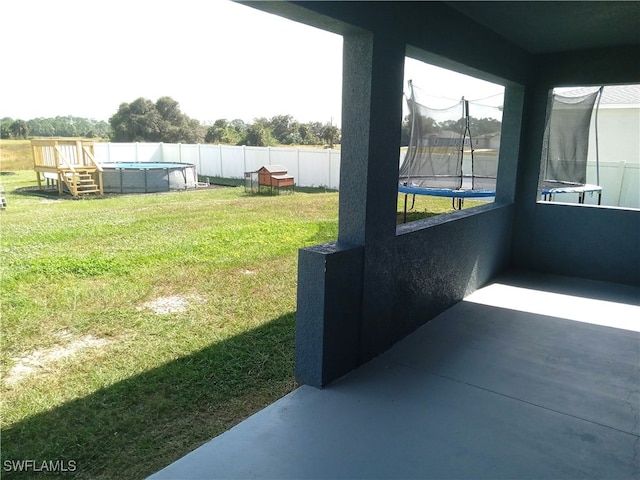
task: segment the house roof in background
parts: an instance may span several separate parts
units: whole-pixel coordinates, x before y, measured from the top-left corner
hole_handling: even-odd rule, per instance
[[[602,97],[600,101],[601,104],[636,104],[640,105],[640,84],[635,84],[633,85],[607,86],[604,87]]]
[[[604,87],[600,103],[602,105],[631,105],[636,104],[640,106],[640,84],[632,84],[630,85],[609,85]],[[594,86],[582,87],[571,89],[563,89],[560,93],[561,95],[570,97],[586,95],[594,92]]]

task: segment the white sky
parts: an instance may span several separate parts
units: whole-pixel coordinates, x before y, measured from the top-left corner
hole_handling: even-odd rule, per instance
[[[146,0],[25,0],[2,2],[0,9],[0,40],[3,46],[3,72],[0,76],[0,117],[28,119],[70,115],[107,121],[124,101],[129,103],[142,96],[153,101],[167,95],[178,101],[184,114],[204,122],[212,122],[219,118],[251,120],[287,113],[300,121],[341,122],[342,37],[225,0],[182,0],[176,3]],[[443,95],[459,98],[458,76],[437,74],[420,62],[408,60],[405,75],[424,88],[441,88]],[[478,98],[501,91],[502,87],[482,82],[475,84],[473,93],[463,93],[468,98]]]

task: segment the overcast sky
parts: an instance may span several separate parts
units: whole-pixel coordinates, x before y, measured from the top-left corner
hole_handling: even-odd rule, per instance
[[[225,0],[182,0],[176,3],[144,0],[25,0],[1,3],[0,12],[0,37],[3,47],[3,72],[0,76],[0,116],[24,119],[70,115],[105,121],[117,111],[120,104],[142,97],[155,101],[163,95],[177,100],[184,114],[203,122],[212,122],[219,118],[251,120],[287,113],[300,121],[340,122],[341,112],[342,40],[340,36],[294,22]],[[457,96],[459,77],[445,74],[414,61],[408,61],[405,75],[424,87],[437,89],[446,96]],[[499,92],[502,88],[480,81],[464,96],[477,98]]]

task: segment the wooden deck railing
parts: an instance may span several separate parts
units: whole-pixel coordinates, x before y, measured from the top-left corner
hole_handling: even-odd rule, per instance
[[[72,195],[76,196],[84,191],[78,186],[91,180],[85,180],[89,176],[93,179],[98,193],[103,194],[102,167],[95,160],[92,141],[80,139],[35,139],[31,140],[34,162],[34,169],[37,174],[38,186],[42,188],[41,174],[54,174],[58,185],[58,190],[61,195],[63,191],[63,183],[67,185]],[[93,193],[96,189],[92,188],[87,193]],[[49,175],[48,178],[53,178]]]

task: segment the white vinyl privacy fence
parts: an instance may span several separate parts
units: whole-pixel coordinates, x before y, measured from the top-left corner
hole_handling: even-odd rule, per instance
[[[199,176],[243,179],[245,172],[256,171],[264,165],[283,165],[288,169],[288,173],[294,176],[296,186],[323,187],[339,190],[340,150],[304,148],[257,147],[199,144],[131,143],[94,143],[95,158],[99,163],[114,162],[178,162],[195,164]],[[615,162],[600,161],[600,183],[603,188],[602,205],[632,208],[640,208],[640,164],[636,158],[629,161],[620,160]],[[595,164],[589,161],[587,175],[587,183],[595,183]],[[558,196],[557,201],[578,201],[569,197]],[[586,203],[596,203],[595,199],[586,198]]]
[[[258,147],[199,144],[133,143],[94,143],[94,149],[96,160],[101,163],[112,162],[173,162],[190,163],[196,165],[198,175],[205,177],[217,177],[243,179],[245,172],[256,171],[264,165],[284,165],[295,180],[297,186],[339,188],[340,150],[330,149]]]

